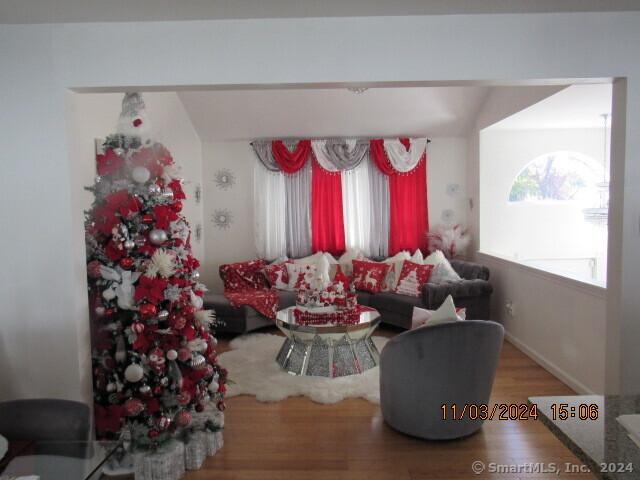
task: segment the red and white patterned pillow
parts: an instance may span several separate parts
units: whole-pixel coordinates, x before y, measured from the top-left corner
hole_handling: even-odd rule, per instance
[[[310,290],[314,278],[318,267],[314,264],[294,263],[287,263],[286,266],[289,278],[288,287],[289,290]]]
[[[263,289],[268,288],[268,282],[262,270],[266,263],[264,260],[260,259],[221,265],[219,269],[219,273],[224,285],[225,290],[232,291],[236,291],[250,289]]]
[[[404,260],[396,288],[395,292],[404,295],[418,297],[421,295],[422,285],[428,282],[434,267],[433,265],[424,265],[413,262],[409,260]]]
[[[289,261],[280,263],[267,265],[262,269],[270,285],[274,288],[284,290],[288,288],[289,278],[287,267],[287,263],[292,263]]]
[[[389,264],[354,259],[352,260],[353,270],[352,283],[357,290],[366,291],[372,293],[378,293],[382,290],[386,276],[390,267]]]

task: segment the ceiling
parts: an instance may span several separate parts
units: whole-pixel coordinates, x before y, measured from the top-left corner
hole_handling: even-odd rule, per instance
[[[343,89],[294,89],[272,90],[194,91],[178,93],[202,141],[227,141],[277,137],[351,137],[436,136],[441,137],[466,135],[474,123],[478,112],[490,91],[489,87],[466,87],[435,87],[373,88],[359,94]]]
[[[640,2],[636,0],[393,0],[202,0],[0,0],[0,23],[40,23],[154,21],[265,18],[335,17],[464,14],[516,13],[611,11],[625,11],[640,10]]]
[[[612,102],[612,84],[591,84],[589,85],[572,85],[513,115],[487,128],[494,130],[550,129],[573,128],[601,128],[603,124],[602,114],[611,114]]]

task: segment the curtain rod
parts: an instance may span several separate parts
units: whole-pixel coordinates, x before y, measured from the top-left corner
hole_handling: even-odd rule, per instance
[[[325,140],[329,139],[342,140],[368,140],[381,139],[386,140],[386,139],[409,138],[413,137],[325,137],[323,138],[308,138],[311,140]],[[251,146],[256,141],[265,141],[280,140],[284,141],[291,140],[302,140],[302,138],[294,137],[295,138],[288,137],[290,138],[284,137],[286,138],[275,138],[255,139],[249,142]],[[431,139],[427,138],[427,144],[431,143]]]

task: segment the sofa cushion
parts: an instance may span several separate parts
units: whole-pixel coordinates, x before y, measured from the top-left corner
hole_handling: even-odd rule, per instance
[[[294,291],[285,291],[282,290],[278,291],[279,301],[278,309],[280,310],[288,307],[296,305],[296,301],[297,293]]]
[[[204,308],[214,310],[217,317],[222,319],[232,317],[243,317],[249,315],[257,315],[257,312],[252,308],[243,306],[241,307],[233,307],[228,300],[223,296],[225,295],[208,292],[204,294],[203,303]]]
[[[410,325],[414,306],[423,307],[423,305],[421,297],[414,297],[388,292],[383,292],[371,296],[369,306],[370,306],[380,311],[385,311],[392,312],[408,316],[408,324]]]

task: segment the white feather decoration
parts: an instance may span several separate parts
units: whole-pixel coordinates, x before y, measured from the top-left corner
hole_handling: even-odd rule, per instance
[[[170,278],[175,272],[175,266],[173,254],[164,249],[157,249],[152,256],[146,270],[146,275],[153,278],[158,275],[164,278]]]
[[[198,326],[208,328],[215,320],[216,316],[214,310],[199,310],[194,313],[195,320]]]

